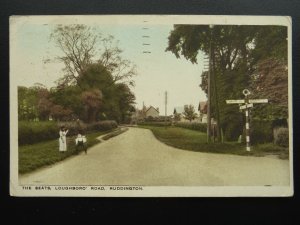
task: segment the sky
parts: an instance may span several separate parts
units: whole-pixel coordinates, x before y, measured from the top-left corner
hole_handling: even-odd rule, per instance
[[[134,77],[135,85],[132,89],[136,97],[136,107],[140,108],[144,105],[149,106],[158,107],[161,115],[165,114],[164,97],[166,90],[168,94],[167,111],[168,115],[172,114],[175,107],[182,107],[187,104],[192,104],[197,112],[199,101],[206,101],[206,96],[199,86],[201,82],[201,74],[203,70],[203,55],[199,51],[198,60],[198,64],[193,64],[184,58],[177,59],[173,53],[164,51],[168,44],[168,37],[170,32],[173,28],[173,24],[151,24],[141,21],[141,23],[129,24],[112,23],[110,24],[92,24],[96,29],[104,35],[113,35],[115,39],[119,41],[119,47],[123,50],[122,57],[131,61],[137,66],[137,76]],[[49,38],[54,25],[38,23],[20,23],[14,30],[12,41],[14,46],[11,51],[13,58],[19,64],[13,63],[13,78],[18,86],[31,86],[37,83],[41,83],[49,88],[55,86],[55,81],[62,76],[62,64],[55,62],[45,64],[44,60],[61,54],[60,50],[51,42]],[[143,51],[150,51],[150,54],[144,54]],[[149,42],[149,46],[142,45]],[[143,38],[143,36],[149,36],[149,38]]]

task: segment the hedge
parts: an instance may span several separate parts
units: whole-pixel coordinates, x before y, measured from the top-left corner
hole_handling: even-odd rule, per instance
[[[276,128],[274,131],[274,143],[279,146],[284,147],[288,147],[289,145],[289,129],[284,127],[279,127],[281,128]]]
[[[140,125],[151,126],[170,126],[171,124],[171,122],[139,122],[136,124]]]
[[[188,129],[195,130],[203,132],[207,132],[207,124],[205,123],[189,122],[178,122],[174,124],[175,126],[184,128]]]
[[[43,141],[54,139],[59,137],[57,124],[53,122],[27,122],[23,121],[18,123],[18,137],[19,145],[30,144],[31,144]]]
[[[250,132],[251,138],[250,140],[252,144],[258,144],[265,143],[269,143],[273,141],[273,130],[272,121],[254,120],[252,120],[250,126]]]
[[[79,132],[84,133],[94,131],[105,131],[113,129],[118,127],[118,124],[114,121],[101,121],[90,124],[86,124],[82,122],[76,122],[78,121],[70,122],[50,122],[52,121],[42,122],[41,121],[37,122],[21,121],[19,123],[18,135],[18,139],[19,145],[32,144],[37,143],[43,141],[59,138],[59,130],[61,126],[65,126],[69,130],[68,135],[71,136],[75,135]]]

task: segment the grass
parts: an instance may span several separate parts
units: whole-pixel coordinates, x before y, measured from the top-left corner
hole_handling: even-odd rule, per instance
[[[106,140],[107,140],[118,135],[123,133],[124,132],[128,130],[128,128],[123,129],[123,130],[119,128],[118,130],[117,128],[117,130],[110,133],[106,135],[101,139]]]
[[[67,137],[67,151],[63,153],[58,150],[59,146],[58,139],[54,140],[41,142],[36,144],[19,146],[19,173],[22,174],[29,172],[41,167],[55,163],[73,155],[76,153],[75,137]],[[87,139],[87,148],[101,142],[97,139],[97,137],[111,131],[105,131],[99,132],[90,133],[86,135]]]
[[[277,146],[272,143],[262,144],[252,146],[251,152],[247,152],[245,149],[245,144],[235,142],[215,143],[207,144],[207,137],[206,133],[198,131],[177,127],[173,127],[169,126],[168,127],[146,126],[140,126],[138,127],[149,129],[151,130],[157,139],[166,144],[176,148],[193,151],[200,152],[219,153],[226,154],[247,155],[260,156],[264,156],[268,154],[274,154],[279,155],[280,158],[284,159],[288,159],[288,150],[285,148]]]

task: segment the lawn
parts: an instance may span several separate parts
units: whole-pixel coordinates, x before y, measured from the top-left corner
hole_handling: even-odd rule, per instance
[[[151,130],[157,139],[166,144],[177,148],[187,150],[201,152],[220,153],[227,154],[248,155],[259,156],[263,156],[269,154],[275,154],[280,156],[280,158],[284,159],[288,158],[288,151],[286,148],[280,147],[271,143],[261,144],[253,146],[250,153],[245,150],[245,144],[235,142],[215,143],[207,144],[207,137],[206,133],[198,131],[177,127],[167,126],[168,127],[148,126],[142,126],[138,127],[149,129]]]
[[[46,165],[49,165],[62,160],[76,153],[75,148],[75,137],[67,137],[67,151],[63,153],[58,151],[58,140],[45,141],[30,145],[25,145],[19,146],[19,173],[23,174],[31,171]],[[99,132],[91,133],[86,135],[87,139],[87,148],[101,142],[95,138],[101,135],[110,132],[109,130],[105,132]]]

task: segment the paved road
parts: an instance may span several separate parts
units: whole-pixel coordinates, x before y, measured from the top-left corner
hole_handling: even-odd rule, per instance
[[[154,136],[150,130],[138,128],[129,128],[129,130],[119,136],[112,138],[89,149],[87,155],[83,154],[78,155],[65,160],[54,165],[20,177],[20,184],[45,185],[73,185],[77,184],[84,185],[148,185],[155,186],[159,185],[164,186],[170,185],[175,186],[198,186],[245,185],[249,186],[254,185],[289,185],[289,164],[288,160],[281,160],[274,157],[252,157],[229,155],[201,153],[180,150],[166,145],[158,141]]]

